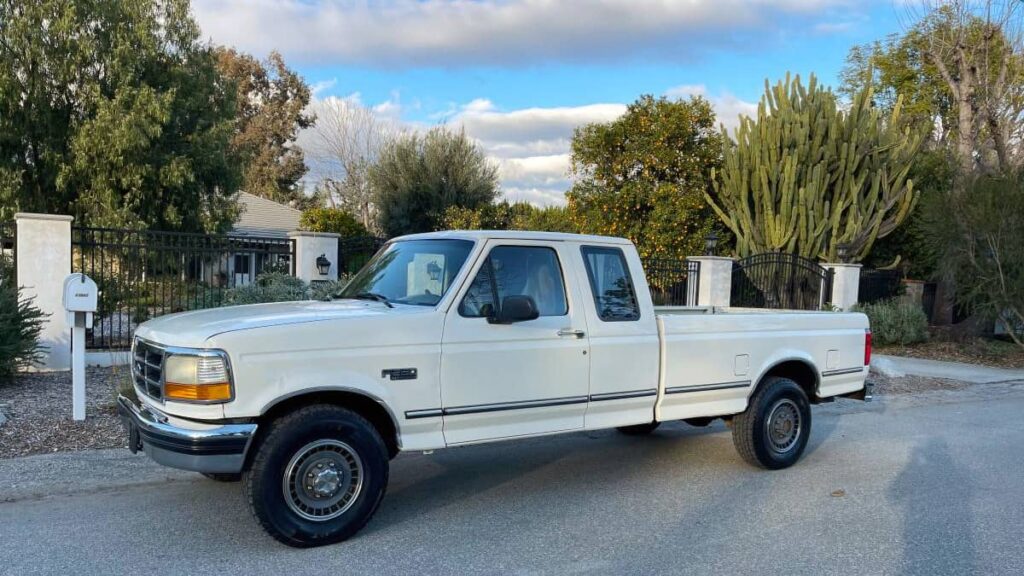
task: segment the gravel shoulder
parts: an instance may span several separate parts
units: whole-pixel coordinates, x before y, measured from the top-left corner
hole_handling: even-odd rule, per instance
[[[7,420],[0,428],[0,459],[36,454],[104,448],[127,447],[126,437],[116,410],[116,396],[119,383],[128,377],[127,367],[107,368],[88,368],[86,378],[86,420],[78,423],[72,419],[72,388],[70,372],[24,373],[0,384],[0,410]]]

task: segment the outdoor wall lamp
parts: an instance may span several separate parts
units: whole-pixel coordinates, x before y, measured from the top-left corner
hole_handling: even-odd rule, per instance
[[[439,281],[441,276],[442,270],[440,266],[436,264],[436,262],[432,261],[427,264],[426,270],[428,274],[431,281]]]
[[[846,243],[841,243],[836,246],[837,251],[837,255],[840,263],[847,263],[851,246]]]
[[[331,266],[331,262],[326,258],[325,254],[321,254],[321,255],[317,257],[315,264],[320,275],[324,276],[328,275]]]
[[[717,232],[713,230],[705,237],[705,249],[706,247],[705,255],[711,256],[715,255],[718,238]]]

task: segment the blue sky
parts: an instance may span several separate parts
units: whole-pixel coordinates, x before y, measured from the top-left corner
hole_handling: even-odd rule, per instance
[[[722,123],[733,125],[738,114],[750,112],[759,98],[765,78],[778,79],[788,70],[805,75],[813,71],[825,84],[835,84],[849,47],[901,30],[909,14],[901,0],[303,0],[194,0],[194,10],[205,37],[261,56],[274,48],[315,87],[315,106],[334,100],[369,107],[378,115],[401,125],[420,127],[444,122],[467,129],[499,166],[506,197],[542,204],[559,203],[568,185],[568,145],[574,125],[611,120],[642,93],[679,97],[699,93],[711,99]],[[313,146],[308,136],[299,143]]]

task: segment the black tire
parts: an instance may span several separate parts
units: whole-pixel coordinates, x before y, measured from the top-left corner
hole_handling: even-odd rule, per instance
[[[207,478],[219,482],[231,483],[232,482],[238,482],[241,478],[241,473],[200,473]]]
[[[659,427],[660,422],[656,421],[651,421],[653,422],[642,424],[619,427],[616,428],[620,433],[631,436],[637,436],[649,434]]]
[[[249,469],[243,476],[244,493],[254,516],[266,532],[284,544],[295,547],[310,547],[340,542],[355,534],[370,520],[382,501],[388,481],[389,467],[388,451],[378,431],[363,417],[345,408],[322,404],[303,407],[274,421],[260,444]],[[330,467],[334,468],[332,457],[344,471],[335,493],[324,497],[333,502],[335,498],[341,499],[330,508],[315,508],[322,505],[319,500],[313,501],[312,486],[302,487],[312,472],[300,474],[303,470],[315,471],[324,467],[313,463],[332,462]],[[310,516],[337,514],[326,519]],[[290,496],[285,495],[286,485],[291,491]],[[299,487],[293,481],[300,477]]]
[[[791,379],[779,377],[770,377],[763,382],[751,398],[746,411],[734,417],[732,432],[734,445],[742,458],[750,464],[772,470],[786,468],[798,461],[804,450],[811,431],[811,414],[809,401],[804,391]],[[776,426],[773,431],[769,431],[769,424]]]

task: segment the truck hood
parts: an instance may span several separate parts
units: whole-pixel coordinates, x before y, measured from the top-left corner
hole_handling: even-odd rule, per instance
[[[318,301],[300,301],[233,306],[185,312],[162,316],[138,325],[136,336],[161,344],[173,346],[202,347],[207,339],[222,333],[282,325],[361,317],[421,313],[432,310],[428,307],[400,305],[390,308],[379,302],[355,300],[337,300],[328,302]]]

